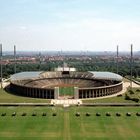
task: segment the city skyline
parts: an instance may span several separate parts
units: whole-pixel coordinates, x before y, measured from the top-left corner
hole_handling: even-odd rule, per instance
[[[12,51],[15,44],[19,50],[24,51],[50,51],[54,50],[59,51],[61,50],[66,51],[86,51],[84,50],[93,51],[115,51],[118,44],[119,46],[119,51],[130,51],[130,44],[134,44],[134,51],[140,51],[139,46],[140,42],[139,38],[140,34],[140,19],[139,17],[140,1],[136,0],[132,1],[133,0],[117,0],[119,1],[109,0],[104,1],[102,0],[58,0],[12,0],[14,1],[6,0],[4,1],[0,0],[1,5],[0,16],[1,16],[0,23],[0,41],[3,45],[3,51]]]

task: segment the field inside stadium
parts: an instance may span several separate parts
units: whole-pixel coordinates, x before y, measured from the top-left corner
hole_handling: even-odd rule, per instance
[[[59,95],[62,96],[74,96],[74,87],[59,87]]]
[[[136,116],[136,112],[140,111],[140,107],[71,107],[67,108],[57,107],[0,107],[0,114],[6,113],[6,116],[0,116],[0,139],[3,140],[60,140],[140,140],[140,135],[139,131],[140,129],[140,116]],[[131,113],[131,116],[126,116],[127,111]],[[46,116],[42,116],[42,112],[46,112],[47,114]],[[106,112],[110,112],[111,116],[106,116]],[[120,112],[121,116],[116,116],[116,112]],[[16,116],[12,116],[12,112],[16,112]],[[97,111],[102,116],[96,116]],[[26,116],[22,116],[23,112],[27,113]],[[87,111],[91,116],[86,116]],[[74,115],[78,112],[80,116]],[[33,112],[37,116],[32,116]],[[55,115],[52,113],[56,113]]]

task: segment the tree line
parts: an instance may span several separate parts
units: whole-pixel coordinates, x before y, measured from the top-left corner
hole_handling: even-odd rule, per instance
[[[70,67],[74,67],[78,70],[77,71],[85,72],[86,71],[107,71],[116,73],[117,71],[117,66],[115,62],[100,62],[84,61],[86,62],[80,61],[66,61]],[[16,64],[16,72],[31,71],[52,71],[59,66],[61,66],[63,65],[63,61],[52,61],[50,62],[44,63],[20,64]],[[118,66],[118,73],[123,76],[131,75],[130,74],[130,62],[120,62]],[[6,64],[8,65],[3,65],[3,77],[8,77],[13,74],[14,74],[14,64]],[[140,63],[134,63],[133,66],[133,75],[134,77],[138,77],[140,74]]]

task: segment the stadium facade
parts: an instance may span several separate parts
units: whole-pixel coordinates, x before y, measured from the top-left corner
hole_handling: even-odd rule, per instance
[[[17,73],[11,76],[10,81],[10,87],[11,91],[19,95],[24,96],[36,98],[53,99],[60,99],[61,95],[60,94],[60,87],[73,87],[74,91],[73,96],[70,97],[76,99],[95,98],[104,96],[108,96],[114,94],[115,94],[121,91],[123,87],[123,81],[122,83],[123,78],[119,75],[114,73],[108,72],[96,72],[92,71],[86,72],[78,72],[73,69],[72,70],[68,69],[66,70],[65,68],[60,70],[60,67],[59,70],[54,71],[40,72],[42,71],[36,72],[25,72]]]

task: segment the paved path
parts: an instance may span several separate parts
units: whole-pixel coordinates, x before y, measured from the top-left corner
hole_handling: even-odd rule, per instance
[[[52,104],[48,103],[10,103],[6,102],[8,103],[0,103],[0,106],[50,106]]]
[[[140,103],[83,103],[82,106],[121,106],[125,107],[132,106],[136,106],[140,107]]]
[[[70,117],[68,112],[64,112],[64,121],[63,119],[64,123],[63,121],[64,126],[63,135],[63,140],[71,140],[71,136],[70,133],[71,135],[70,130]]]

